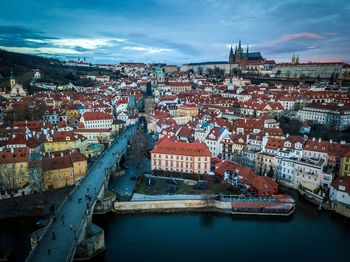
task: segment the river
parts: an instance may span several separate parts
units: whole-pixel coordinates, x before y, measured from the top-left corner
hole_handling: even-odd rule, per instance
[[[151,261],[155,262],[190,261],[252,261],[256,260],[267,261],[350,261],[350,220],[339,215],[325,211],[319,212],[317,207],[310,204],[293,192],[288,191],[297,200],[297,211],[291,218],[251,217],[232,216],[204,213],[156,214],[122,215],[110,214],[106,216],[96,216],[93,221],[105,229],[105,235],[107,251],[95,259],[95,261]]]
[[[141,214],[135,215],[117,215],[113,213],[94,217],[94,222],[105,229],[105,237],[107,248],[106,252],[95,258],[94,261],[151,261],[155,262],[190,261],[251,261],[259,259],[261,261],[349,261],[350,255],[350,220],[339,215],[325,211],[318,211],[317,207],[312,205],[292,191],[287,191],[297,200],[297,211],[291,218],[251,217],[234,216],[206,213]],[[0,221],[0,248],[13,247],[15,251],[16,261],[23,261],[30,249],[29,234],[35,230],[35,219],[9,219]]]

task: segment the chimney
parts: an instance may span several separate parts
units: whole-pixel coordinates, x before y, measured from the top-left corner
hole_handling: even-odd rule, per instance
[[[319,137],[318,142],[321,142],[321,138],[320,139]]]
[[[331,139],[329,141],[331,145],[333,142],[333,140]]]
[[[62,158],[64,156],[62,151],[60,155],[61,155]]]
[[[315,141],[315,137],[314,138],[313,136],[312,141]]]

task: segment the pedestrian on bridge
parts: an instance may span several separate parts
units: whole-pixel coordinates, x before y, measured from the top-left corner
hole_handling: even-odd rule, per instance
[[[71,223],[70,225],[70,231],[74,230],[73,229],[73,225]]]
[[[52,240],[55,240],[56,238],[54,230],[52,233]]]
[[[51,255],[51,251],[49,247],[48,251],[48,255]]]

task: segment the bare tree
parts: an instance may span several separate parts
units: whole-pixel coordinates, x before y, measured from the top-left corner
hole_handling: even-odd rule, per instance
[[[97,137],[98,143],[103,145],[105,149],[107,149],[109,145],[109,141],[108,137],[100,135],[98,136]]]
[[[36,192],[40,193],[44,191],[43,178],[43,171],[42,166],[39,166],[31,168],[29,174],[30,174],[29,179],[31,190],[32,192]]]
[[[138,175],[142,167],[144,160],[147,156],[148,151],[147,150],[148,141],[145,135],[144,130],[144,129],[140,128],[142,129],[138,129],[130,141],[130,144],[128,150],[127,159],[132,165],[135,169],[136,174]]]
[[[9,165],[0,165],[0,187],[2,191],[5,191],[10,195],[14,202],[14,204],[18,204],[15,200],[15,194],[18,189],[18,181],[17,174],[15,168]]]

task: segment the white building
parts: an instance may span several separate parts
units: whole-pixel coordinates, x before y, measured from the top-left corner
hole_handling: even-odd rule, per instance
[[[337,129],[342,130],[347,129],[350,125],[350,104],[343,105],[345,104],[329,104],[314,103],[307,105],[302,109],[298,111],[298,118],[304,122],[307,121],[311,121],[336,128]]]
[[[289,63],[277,64],[273,69],[273,74],[277,77],[283,77],[300,78],[300,76],[315,78],[319,77],[322,78],[329,78],[333,75],[335,77],[340,77],[342,73],[343,63],[341,62],[336,62],[314,63]]]
[[[210,152],[211,152],[212,156],[218,156],[221,152],[222,154],[222,146],[221,142],[224,138],[225,136],[229,134],[229,132],[226,128],[218,126],[214,126],[206,137],[204,141],[205,143],[208,147]]]
[[[84,125],[79,127],[81,128],[92,129],[108,129],[112,128],[113,117],[111,114],[100,112],[85,112],[79,121]]]
[[[332,182],[330,190],[330,200],[332,201],[350,206],[350,176],[342,176],[344,177],[339,177],[335,180]]]
[[[329,188],[331,184],[333,176],[330,174],[324,171],[324,167],[326,163],[325,159],[321,158],[315,159],[301,159],[295,162],[294,188],[298,188],[300,185],[305,188],[311,191],[315,191],[320,187]]]

